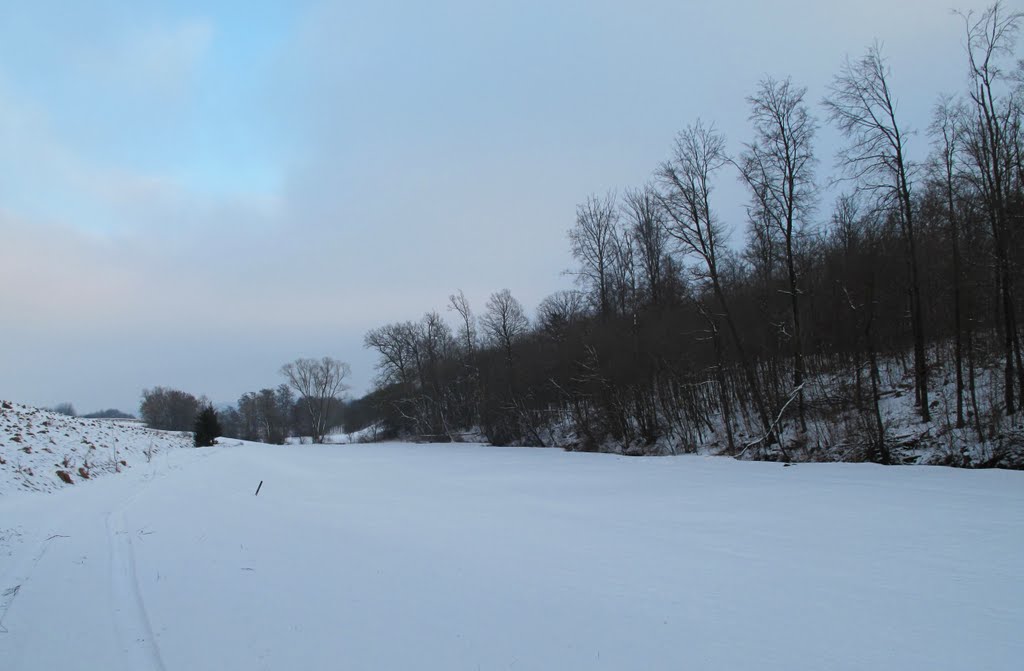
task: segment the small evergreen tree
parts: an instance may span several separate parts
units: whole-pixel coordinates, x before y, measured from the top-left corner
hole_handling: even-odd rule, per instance
[[[194,443],[195,447],[204,447],[214,445],[215,438],[221,435],[222,431],[218,419],[217,414],[212,405],[208,405],[201,410],[196,419],[194,429]]]

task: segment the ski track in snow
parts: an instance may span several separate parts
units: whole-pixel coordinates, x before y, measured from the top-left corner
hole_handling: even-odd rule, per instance
[[[139,586],[133,541],[134,532],[130,531],[125,524],[124,513],[139,496],[153,476],[149,476],[120,506],[107,513],[105,522],[109,545],[111,592],[113,607],[112,616],[116,634],[123,650],[133,657],[132,669],[149,669],[161,671],[166,670],[150,621],[148,612]]]

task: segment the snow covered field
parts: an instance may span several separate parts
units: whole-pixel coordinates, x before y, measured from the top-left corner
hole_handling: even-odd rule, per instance
[[[643,458],[465,445],[238,446],[167,451],[125,472],[47,494],[18,492],[0,499],[0,669],[209,670],[304,669],[928,669],[1019,669],[1024,652],[1024,473],[842,464],[755,463],[705,457]]]

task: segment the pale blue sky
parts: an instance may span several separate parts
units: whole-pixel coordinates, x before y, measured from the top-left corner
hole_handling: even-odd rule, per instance
[[[641,185],[668,155],[674,134],[699,116],[716,122],[735,151],[747,137],[745,99],[764,75],[792,76],[817,103],[845,54],[858,56],[875,37],[884,42],[905,123],[922,130],[937,93],[960,90],[964,75],[960,24],[949,9],[983,6],[976,0],[864,0],[847,4],[805,0],[689,2],[163,2],[0,2],[0,398],[45,405],[71,400],[81,412],[114,405],[134,412],[142,387],[168,384],[230,403],[243,392],[277,384],[279,365],[299,356],[331,355],[352,362],[356,392],[368,389],[374,358],[360,347],[364,331],[385,322],[417,318],[429,308],[443,311],[448,295],[461,287],[479,311],[489,293],[507,286],[531,311],[546,294],[569,285],[567,233],[577,204],[591,192]],[[718,206],[729,224],[741,229],[743,193],[732,174],[722,174]],[[824,128],[819,139],[822,178],[830,174],[836,135]],[[912,147],[922,158],[927,140],[918,135]]]

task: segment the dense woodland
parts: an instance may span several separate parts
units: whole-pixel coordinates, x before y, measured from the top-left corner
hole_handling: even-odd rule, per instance
[[[551,294],[531,319],[509,290],[496,291],[485,305],[471,307],[462,292],[450,296],[449,312],[381,326],[366,334],[365,344],[379,354],[377,388],[345,409],[347,428],[375,425],[388,434],[448,441],[475,430],[493,443],[620,451],[633,454],[674,453],[704,448],[752,458],[871,460],[886,463],[913,460],[915,446],[939,447],[939,461],[960,465],[1020,465],[1024,378],[1021,339],[1024,190],[1024,66],[1014,48],[1023,17],[998,4],[983,13],[957,15],[964,27],[965,88],[957,95],[936,97],[931,124],[914,137],[931,145],[927,161],[911,161],[889,66],[878,44],[842,65],[821,102],[795,81],[766,77],[748,97],[750,132],[739,154],[730,155],[713,123],[698,121],[678,133],[671,159],[654,169],[650,182],[584,198],[568,237],[579,289]],[[843,195],[824,203],[821,164],[835,158],[816,154],[815,133],[823,123],[833,124],[846,140],[837,158]],[[747,187],[746,222],[722,222],[713,185],[738,176]],[[898,428],[892,417],[902,404],[909,408]]]

